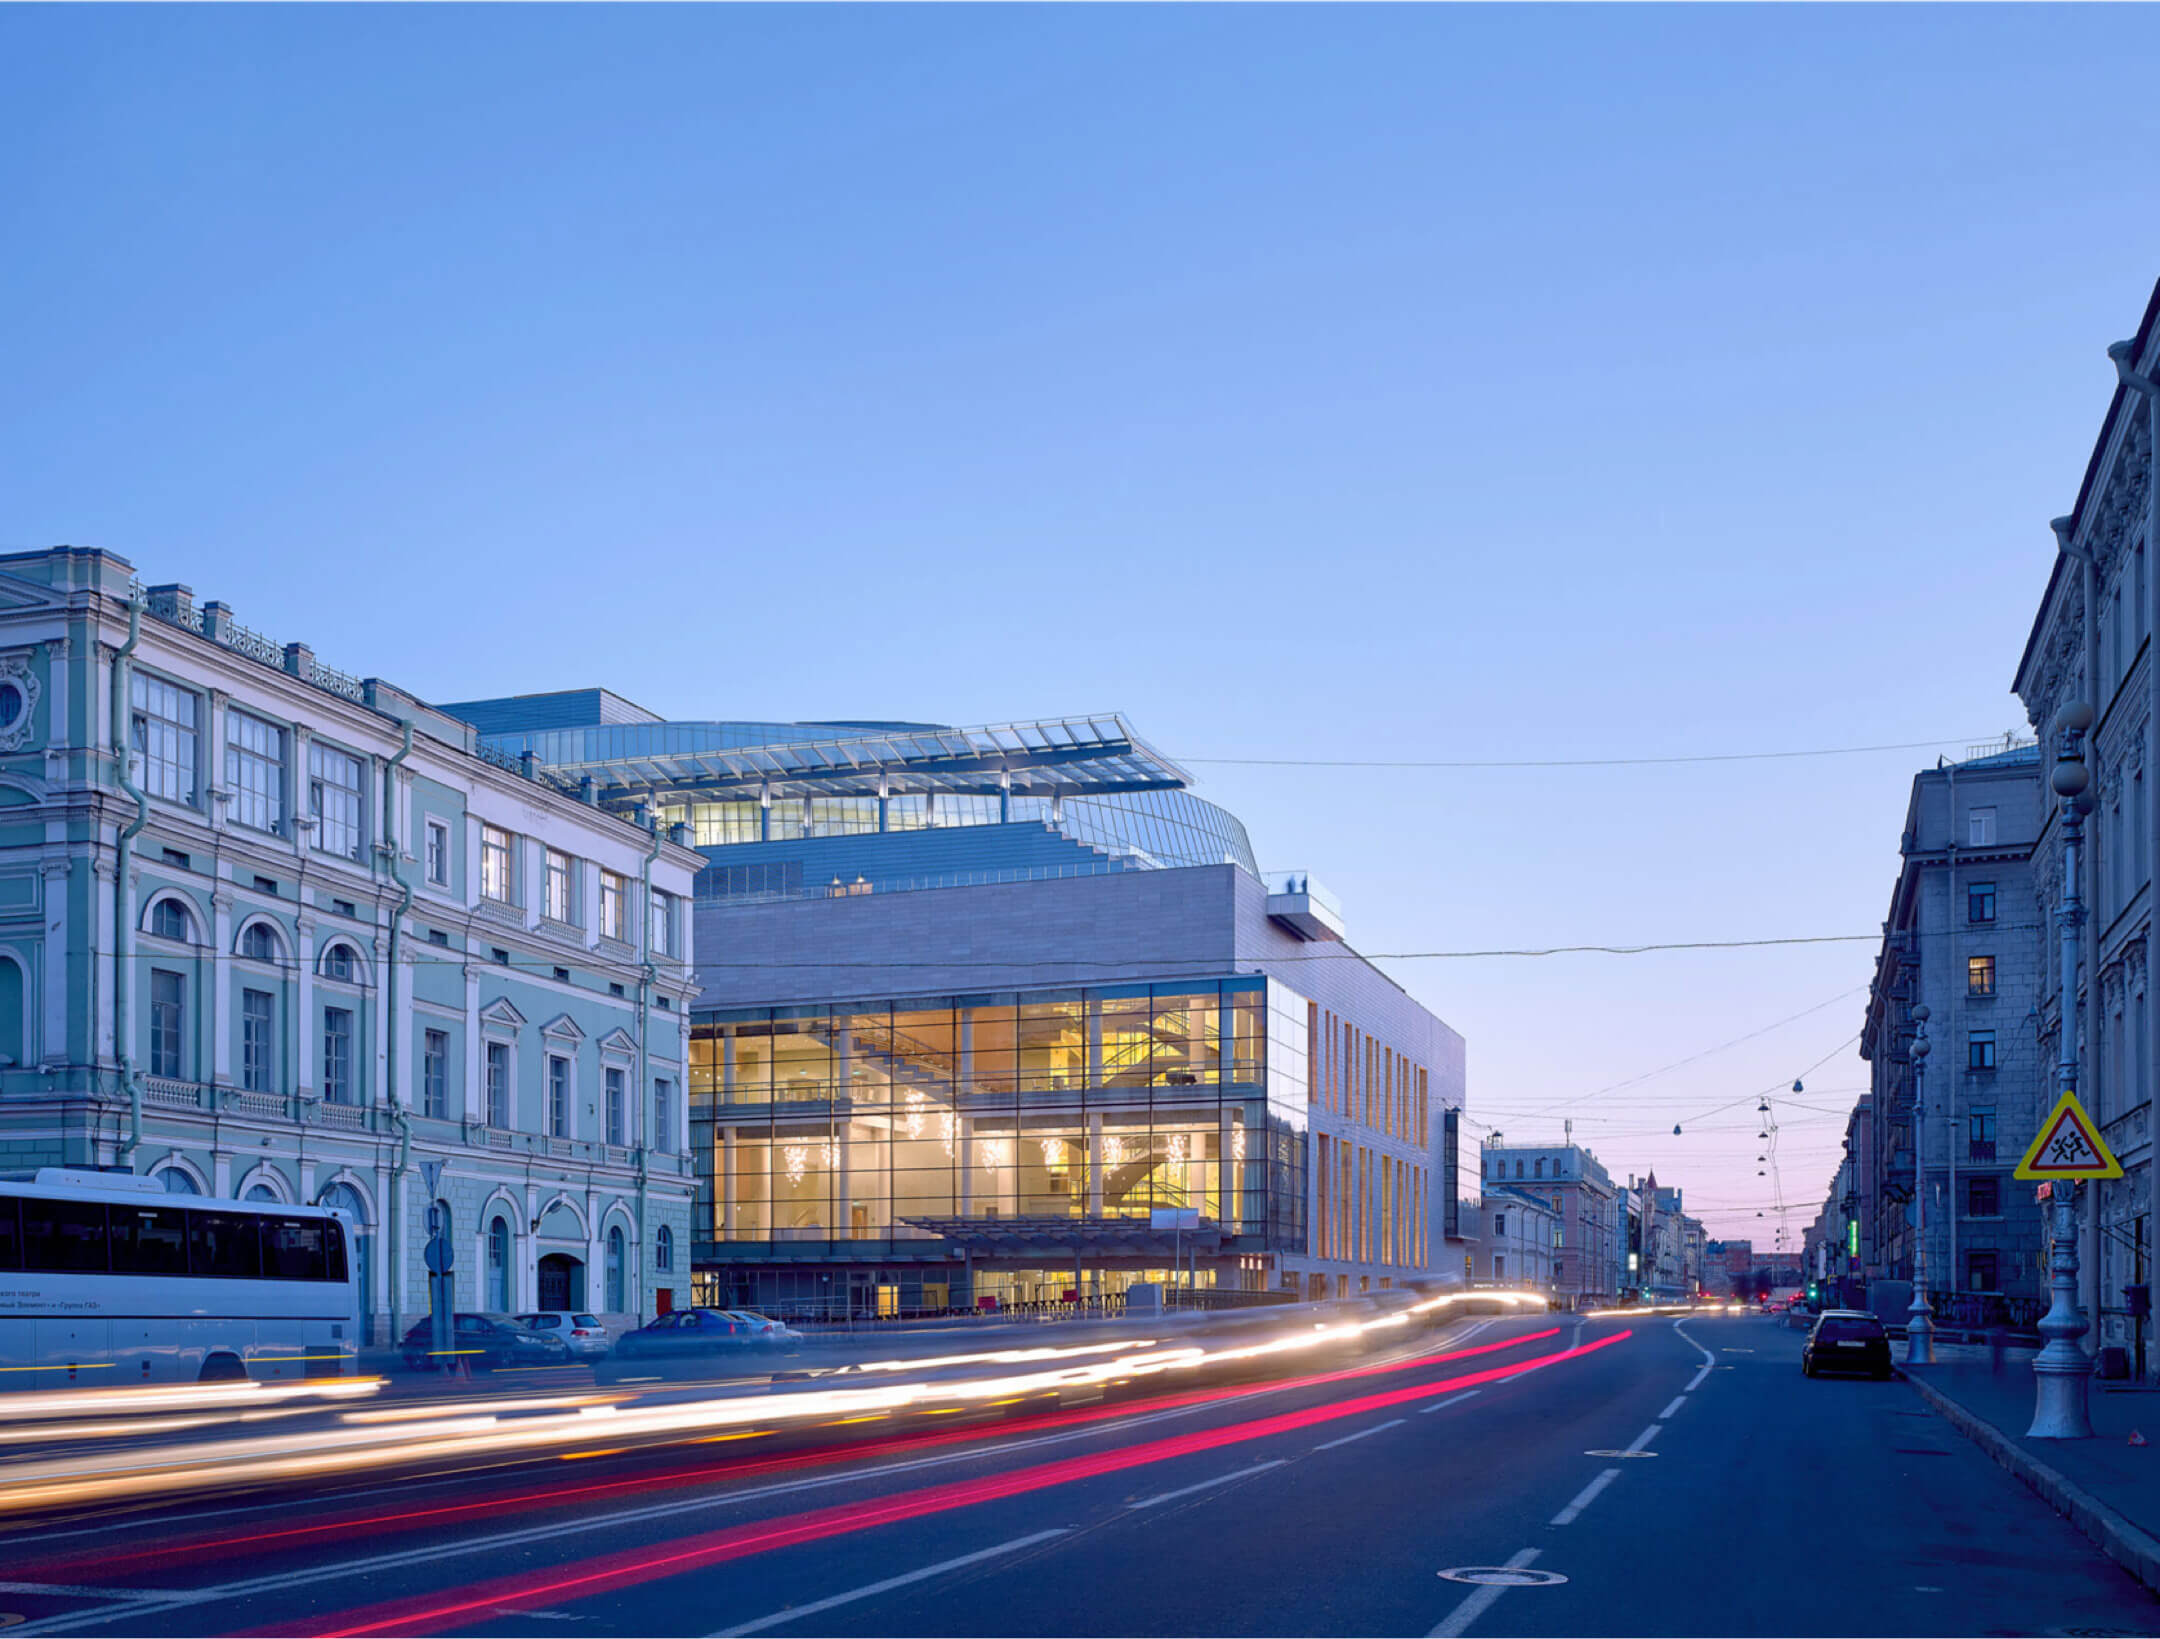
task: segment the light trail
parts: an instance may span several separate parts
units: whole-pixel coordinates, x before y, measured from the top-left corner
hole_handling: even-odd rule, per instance
[[[439,1634],[476,1615],[566,1599],[583,1599],[745,1557],[1086,1480],[1179,1457],[1282,1434],[1520,1375],[1603,1350],[1633,1337],[1631,1330],[1523,1362],[1212,1429],[1171,1436],[1105,1452],[1066,1458],[976,1479],[957,1481],[699,1534],[663,1550],[650,1545],[594,1557],[574,1566],[512,1575],[466,1586],[454,1599],[436,1593],[394,1600],[314,1626],[282,1623],[261,1633],[312,1635],[316,1639],[364,1639],[364,1635]]]
[[[563,1444],[588,1449],[601,1429],[608,1441],[676,1439],[725,1431],[734,1425],[826,1421],[947,1405],[958,1407],[1158,1375],[1214,1369],[1358,1341],[1468,1302],[1543,1309],[1545,1300],[1521,1294],[1465,1291],[1440,1295],[1373,1319],[1286,1332],[1259,1342],[1215,1349],[1157,1338],[1127,1342],[1116,1356],[1099,1344],[1070,1349],[999,1351],[973,1359],[1003,1365],[1008,1355],[1043,1369],[945,1381],[899,1381],[844,1388],[806,1385],[774,1393],[633,1405],[590,1394],[532,1398],[510,1403],[530,1413],[504,1420],[488,1402],[467,1400],[427,1415],[390,1407],[348,1415],[331,1426],[304,1431],[177,1443],[127,1451],[101,1451],[10,1463],[0,1495],[0,1513],[317,1477],[453,1457],[545,1452]],[[135,1392],[164,1396],[159,1405],[186,1404],[185,1395],[213,1390],[234,1405],[257,1403],[276,1394],[268,1385],[196,1385]],[[298,1394],[343,1390],[344,1398],[373,1394],[381,1383],[373,1378],[280,1386]],[[98,1392],[101,1401],[139,1411],[145,1402]],[[957,1355],[934,1363],[938,1370],[971,1358]]]

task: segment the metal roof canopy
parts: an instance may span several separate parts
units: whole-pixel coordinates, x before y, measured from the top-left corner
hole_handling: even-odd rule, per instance
[[[738,800],[761,793],[774,797],[909,795],[940,792],[1043,797],[1179,788],[1191,784],[1189,774],[1135,735],[1119,716],[1114,715],[966,728],[887,731],[782,744],[661,752],[547,765],[553,773],[573,781],[589,775],[603,794],[668,793]]]

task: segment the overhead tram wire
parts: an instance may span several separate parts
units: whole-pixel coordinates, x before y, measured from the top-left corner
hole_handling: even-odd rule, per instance
[[[1926,749],[1948,745],[1984,743],[1989,737],[1951,736],[1912,742],[1807,749],[1596,758],[1488,760],[1240,758],[1236,757],[1178,757],[1176,761],[1198,765],[1309,768],[1382,768],[1463,770],[1550,769],[1687,765],[1801,759]]]

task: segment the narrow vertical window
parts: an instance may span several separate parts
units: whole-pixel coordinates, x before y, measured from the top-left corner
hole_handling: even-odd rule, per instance
[[[450,851],[449,828],[443,821],[431,819],[426,822],[426,878],[433,885],[446,886],[450,883]]]
[[[600,931],[604,937],[620,942],[626,942],[625,919],[625,878],[616,872],[602,871],[600,877]]]
[[[604,1073],[606,1116],[606,1142],[615,1146],[625,1145],[625,1073],[622,1069],[610,1067]]]
[[[250,988],[242,990],[242,1090],[261,1093],[271,1091],[276,1057],[275,995],[271,992]]]
[[[648,927],[650,948],[654,954],[667,955],[673,953],[673,903],[671,895],[654,889],[650,898]]]
[[[570,1132],[569,1089],[569,1060],[557,1055],[550,1055],[547,1062],[549,1113],[549,1133],[556,1137],[568,1137]]]
[[[485,1062],[486,1121],[489,1126],[504,1129],[510,1127],[510,1049],[506,1043],[491,1042],[486,1045]]]
[[[322,1063],[324,1101],[344,1105],[356,1102],[353,1078],[353,1013],[351,1009],[332,1007],[324,1010],[323,1056]]]
[[[447,1069],[449,1054],[449,1038],[446,1030],[428,1029],[424,1034],[422,1088],[423,1115],[433,1119],[448,1119]]]
[[[177,1080],[182,1074],[182,1053],[185,980],[183,974],[154,969],[151,975],[150,1038],[150,1075]]]
[[[671,1153],[673,1149],[673,1085],[670,1079],[656,1078],[653,1089],[653,1126],[647,1146],[663,1153]]]

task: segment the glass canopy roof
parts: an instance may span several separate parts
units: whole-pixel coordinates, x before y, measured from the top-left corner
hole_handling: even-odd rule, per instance
[[[656,793],[744,796],[762,791],[775,798],[943,792],[1044,797],[1174,789],[1190,784],[1189,774],[1137,736],[1119,716],[1112,714],[968,728],[898,725],[793,741],[740,745],[722,724],[692,722],[616,724],[517,736],[556,775],[572,782],[591,777],[602,799]]]

